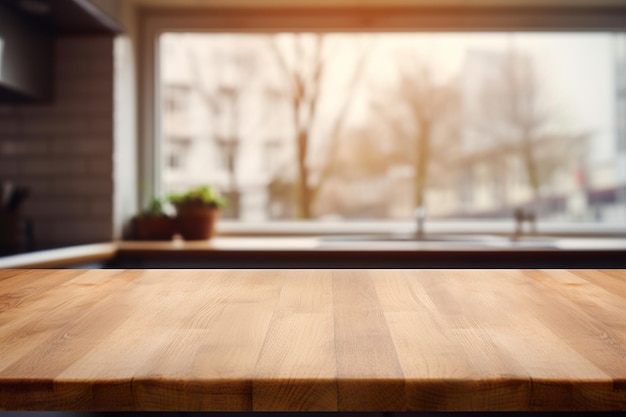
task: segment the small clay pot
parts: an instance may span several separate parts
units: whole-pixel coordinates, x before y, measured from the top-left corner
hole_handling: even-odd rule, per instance
[[[176,226],[177,230],[184,240],[207,240],[212,238],[215,233],[215,224],[219,215],[219,211],[217,208],[197,205],[177,205]]]
[[[135,218],[135,235],[138,240],[172,240],[175,232],[175,220],[167,216],[157,216],[143,215]]]

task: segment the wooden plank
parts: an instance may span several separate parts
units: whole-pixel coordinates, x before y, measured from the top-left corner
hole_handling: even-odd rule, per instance
[[[516,410],[527,401],[530,383],[527,375],[523,373],[510,356],[498,349],[490,338],[488,329],[481,326],[480,317],[490,318],[493,326],[497,327],[493,318],[494,304],[489,302],[489,293],[485,291],[477,292],[475,278],[466,273],[461,276],[458,271],[410,271],[405,273],[412,287],[419,288],[410,292],[422,293],[421,298],[429,300],[427,309],[420,308],[408,309],[402,312],[392,311],[385,313],[396,349],[406,380],[407,409],[436,411],[489,409],[496,410]],[[384,292],[385,288],[381,287],[378,292]]]
[[[203,297],[202,293],[206,286],[207,279],[199,273],[190,273],[186,271],[171,270],[158,272],[148,271],[130,287],[125,288],[124,292],[117,297],[133,299],[141,297],[143,301],[127,312],[127,319],[102,339],[99,344],[67,367],[56,377],[58,390],[61,383],[67,390],[78,381],[101,381],[91,387],[91,409],[106,411],[110,407],[120,410],[132,410],[136,408],[132,393],[131,379],[141,376],[141,369],[155,356],[165,350],[178,333],[189,313],[199,307],[199,302]],[[166,285],[169,281],[177,282],[176,286]]]
[[[148,271],[121,292],[114,294],[67,329],[42,350],[23,356],[5,372],[27,374],[39,379],[54,380],[54,388],[29,398],[28,402],[34,409],[52,398],[72,398],[80,409],[106,409],[111,406],[111,398],[121,399],[115,405],[117,409],[174,409],[177,404],[186,407],[196,402],[201,409],[243,409],[240,402],[250,403],[251,391],[249,380],[265,335],[261,321],[267,326],[275,304],[269,296],[268,289],[277,297],[281,282],[259,273],[254,283],[243,274],[232,273],[226,290],[211,284],[212,274],[200,273],[204,288],[189,287],[189,272],[172,271]],[[192,381],[181,386],[139,375],[131,388],[130,381],[135,369],[153,355],[166,348],[174,330],[191,326],[197,327],[204,326],[203,341],[197,345],[194,359],[190,365],[194,372],[184,374]],[[195,320],[204,313],[201,309],[188,309],[189,304],[180,305],[186,295],[201,294],[197,302],[221,301],[221,312],[211,320]],[[193,373],[204,379],[219,378],[212,382],[193,384]],[[248,293],[241,290],[245,287],[257,288],[258,293]],[[170,282],[178,282],[177,290],[173,290]],[[65,340],[68,332],[72,334],[71,340]],[[87,384],[83,382],[94,380],[99,383]],[[77,386],[83,388],[80,393],[76,391]],[[94,385],[89,389],[84,389],[85,385]],[[208,395],[198,396],[198,391]],[[63,407],[74,408],[66,403]]]
[[[59,302],[54,314],[31,314],[33,320],[24,320],[15,330],[4,337],[2,347],[9,351],[13,350],[21,353],[19,359],[6,367],[0,372],[0,376],[8,376],[14,374],[25,374],[37,379],[54,379],[68,366],[94,347],[110,332],[130,317],[132,312],[138,305],[132,297],[132,286],[138,286],[137,281],[131,280],[128,294],[116,292],[100,300],[95,292],[90,288],[83,292],[84,286],[66,286],[58,289],[64,290],[63,295],[59,294],[53,299]],[[93,271],[102,276],[112,277],[114,271]],[[127,283],[128,276],[124,275],[123,285]],[[71,308],[65,308],[69,303]]]
[[[42,271],[22,269],[0,269],[0,285],[2,285],[3,281],[16,276],[25,274],[29,273],[33,274],[38,273],[43,274],[51,272],[49,271],[42,270],[44,271]]]
[[[571,347],[594,362],[605,373],[615,378],[623,378],[623,370],[626,370],[626,344],[624,340],[624,332],[603,324],[596,313],[589,313],[581,310],[577,304],[568,297],[560,296],[553,291],[547,290],[543,284],[532,281],[525,281],[529,284],[525,287],[516,286],[519,296],[524,298],[532,315],[558,336],[562,344]],[[529,275],[531,271],[508,271],[509,277],[516,275],[517,279],[524,280],[524,277]],[[611,313],[616,315],[610,322],[618,323],[624,312],[615,310]],[[555,272],[547,270],[542,272],[546,280]]]
[[[338,410],[343,411],[405,410],[404,376],[397,356],[374,284],[374,273],[364,270],[339,270],[333,272],[333,292],[335,340],[338,379]]]
[[[148,409],[224,411],[244,411],[252,409],[252,378],[284,280],[284,271],[198,271],[193,273],[204,277],[206,281],[204,288],[196,292],[201,296],[184,310],[193,313],[182,318],[173,328],[189,329],[180,333],[192,347],[187,346],[181,351],[177,348],[185,343],[174,340],[153,358],[135,378],[134,391],[138,409]]]
[[[626,368],[626,350],[622,342],[623,332],[603,325],[601,321],[583,311],[570,299],[562,296],[536,281],[526,279],[533,271],[501,271],[502,279],[510,280],[518,295],[527,305],[528,313],[526,323],[519,323],[512,329],[507,337],[508,349],[518,351],[517,359],[526,359],[523,363],[533,377],[533,392],[535,400],[530,407],[534,409],[556,409],[587,410],[594,409],[592,405],[604,404],[596,410],[618,410],[626,408],[626,391],[619,381],[623,379]],[[524,337],[527,341],[531,336],[535,336],[533,344],[523,343]],[[553,271],[542,271],[544,275]]]
[[[16,271],[11,275],[7,274],[0,278],[0,327],[4,324],[14,319],[21,314],[19,310],[28,308],[33,303],[40,299],[42,294],[55,287],[86,272],[79,270],[63,270],[59,271],[47,270],[32,270],[30,271]]]
[[[4,293],[4,292],[13,290],[25,284],[27,284],[58,271],[52,270],[28,270],[12,269],[4,270],[0,269],[0,291]],[[82,271],[74,271],[79,273]]]
[[[525,271],[525,274],[569,300],[576,306],[579,311],[587,313],[591,318],[613,329],[626,331],[626,321],[624,317],[624,311],[626,311],[626,299],[582,277],[578,274],[563,270],[546,270],[542,271]],[[621,342],[626,346],[626,338],[620,338]],[[616,338],[624,332],[618,332]]]
[[[258,411],[279,411],[283,410],[306,411],[334,411],[338,409],[336,379],[337,375],[334,345],[332,286],[331,271],[291,271],[287,275],[253,378],[253,410]]]
[[[381,307],[386,312],[400,312],[411,311],[434,312],[437,308],[430,296],[426,291],[420,279],[415,279],[415,275],[409,270],[376,270],[371,272],[377,276],[374,283]]]
[[[28,354],[41,355],[40,349],[48,349],[54,341],[61,342],[65,339],[69,339],[66,333],[72,324],[90,311],[95,305],[100,304],[104,310],[104,318],[109,313],[106,309],[109,302],[108,297],[122,287],[130,283],[142,271],[132,271],[122,272],[114,270],[93,270],[80,275],[62,285],[58,285],[48,290],[27,306],[11,311],[11,319],[0,326],[0,370],[10,367],[14,362],[21,360],[24,364],[29,364],[29,360],[23,358]],[[97,279],[100,285],[82,283],[80,279]]]
[[[626,270],[572,270],[571,273],[575,274],[596,285],[621,297],[626,298]]]

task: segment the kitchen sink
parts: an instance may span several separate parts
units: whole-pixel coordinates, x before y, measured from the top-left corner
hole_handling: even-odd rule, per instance
[[[556,239],[551,237],[529,236],[516,237],[493,235],[438,235],[426,236],[419,238],[412,234],[385,234],[383,235],[353,235],[325,237],[320,239],[320,247],[345,247],[356,246],[360,247],[369,246],[375,247],[384,246],[439,247],[452,246],[456,247],[511,248],[528,248],[549,249],[556,248]]]

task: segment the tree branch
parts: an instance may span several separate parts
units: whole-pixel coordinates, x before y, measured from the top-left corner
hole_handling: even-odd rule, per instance
[[[352,104],[355,95],[354,93],[364,71],[365,66],[365,62],[376,39],[374,39],[365,46],[362,49],[349,85],[344,103],[339,112],[330,134],[330,141],[329,154],[326,159],[326,163],[322,169],[318,181],[311,190],[312,196],[311,201],[314,202],[318,195],[322,185],[330,176],[336,165],[339,136],[345,122],[346,116]]]

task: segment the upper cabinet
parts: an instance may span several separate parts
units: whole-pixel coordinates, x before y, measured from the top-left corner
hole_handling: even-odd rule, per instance
[[[8,103],[30,101],[44,101],[51,99],[52,83],[52,36],[44,29],[30,22],[22,16],[3,6],[0,10],[0,102]]]
[[[114,35],[122,31],[120,26],[109,14],[104,12],[101,6],[114,4],[111,0],[107,1],[92,2],[85,0],[2,0],[0,4],[0,103],[45,102],[52,100],[52,87],[54,54],[53,41],[56,36],[72,36],[102,34]],[[95,3],[102,3],[98,7]]]

